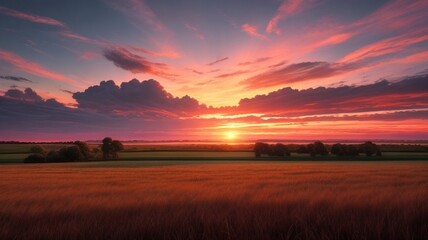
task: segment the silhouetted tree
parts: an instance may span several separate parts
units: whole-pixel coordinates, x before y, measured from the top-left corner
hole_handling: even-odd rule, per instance
[[[31,147],[30,150],[31,153],[40,154],[45,155],[46,154],[46,150],[42,147],[39,145],[35,145]]]
[[[370,141],[368,141],[361,145],[360,146],[360,151],[366,154],[366,156],[371,156],[375,154],[378,156],[382,156],[382,154],[380,148],[375,144]]]
[[[49,162],[59,162],[60,156],[58,151],[51,150],[53,151],[49,151],[46,157],[46,161]]]
[[[353,156],[358,156],[359,154],[358,148],[354,145],[348,145],[347,147],[348,153],[348,155]]]
[[[74,144],[78,147],[84,158],[86,160],[90,159],[91,155],[90,153],[90,149],[87,143],[85,142],[79,141],[75,141]]]
[[[265,154],[269,152],[269,145],[266,143],[261,142],[257,142],[254,147],[255,158],[256,157],[261,157],[262,154]]]
[[[308,150],[311,156],[322,155],[322,156],[327,155],[328,155],[328,152],[324,144],[320,141],[316,141],[312,144],[309,144],[307,147]]]
[[[299,147],[296,152],[300,154],[307,153],[309,153],[307,146],[303,145],[299,146]]]
[[[101,151],[103,152],[103,159],[106,160],[108,159],[110,154],[111,154],[111,144],[113,140],[109,137],[105,137],[102,141],[103,145],[102,143]]]
[[[357,156],[359,155],[359,151],[357,147],[353,145],[349,145],[337,143],[332,146],[331,151],[332,154],[338,156]]]
[[[59,150],[59,160],[62,162],[69,162],[80,161],[84,159],[84,155],[81,152],[79,147],[77,146],[71,146],[67,147],[64,147]]]
[[[285,145],[280,143],[275,144],[277,145],[272,146],[272,152],[274,156],[290,156],[290,154]]]
[[[331,149],[331,153],[334,155],[338,156],[342,156],[347,155],[347,146],[339,143],[335,143],[337,144],[332,145]]]
[[[118,154],[116,154],[120,151],[123,151],[124,150],[124,146],[123,145],[120,141],[116,140],[115,140],[111,142],[111,149],[113,157],[113,158],[117,159],[118,158]]]
[[[118,152],[124,150],[124,146],[123,145],[120,141],[116,140],[113,141],[110,137],[107,137],[102,140],[103,144],[101,148],[101,149],[103,153],[103,159],[106,160],[111,156],[113,158],[118,158]]]
[[[270,145],[266,143],[258,142],[257,142],[254,147],[254,152],[256,157],[261,157],[262,154],[265,154],[269,156],[290,156],[290,153],[287,148],[284,144],[278,143],[274,145]]]
[[[43,154],[37,153],[30,155],[24,159],[24,163],[44,163],[46,162],[46,158]]]

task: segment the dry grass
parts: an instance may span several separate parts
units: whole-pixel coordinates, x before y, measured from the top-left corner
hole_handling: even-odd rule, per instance
[[[77,164],[12,165],[0,166],[0,239],[78,239],[82,238],[93,239],[274,239],[428,239],[428,162],[362,163],[309,163],[288,163],[236,163],[139,167],[83,167]]]

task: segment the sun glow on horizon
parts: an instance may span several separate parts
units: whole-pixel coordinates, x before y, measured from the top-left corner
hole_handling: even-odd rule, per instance
[[[237,137],[237,133],[233,131],[229,131],[225,133],[225,136],[227,140],[235,140]]]

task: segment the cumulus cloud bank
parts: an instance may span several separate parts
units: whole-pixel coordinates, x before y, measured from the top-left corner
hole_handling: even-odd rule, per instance
[[[77,101],[79,108],[93,111],[128,114],[129,113],[140,115],[154,114],[160,116],[187,116],[205,108],[205,106],[200,104],[197,100],[188,96],[181,97],[175,97],[169,93],[155,80],[146,80],[141,82],[136,79],[122,83],[119,87],[113,80],[103,81],[98,85],[90,87],[83,92],[78,92],[73,94],[73,98]]]
[[[260,131],[258,124],[272,124],[320,122],[351,121],[400,121],[415,120],[410,124],[420,124],[413,126],[416,132],[408,132],[409,135],[425,137],[424,133],[418,133],[428,112],[428,75],[421,75],[394,82],[382,81],[362,86],[347,86],[298,90],[290,88],[285,88],[263,95],[242,99],[237,106],[214,108],[205,106],[190,96],[176,97],[168,92],[155,80],[140,81],[136,79],[117,85],[112,80],[104,81],[81,92],[74,93],[73,97],[78,104],[72,109],[52,99],[45,100],[30,88],[23,90],[9,89],[0,98],[0,133],[4,140],[33,139],[40,133],[40,140],[52,135],[48,140],[69,139],[98,139],[107,134],[114,137],[133,139],[174,138],[178,139],[195,134],[194,138],[201,138],[201,133],[196,129],[213,129],[223,124],[242,122],[250,125],[253,131]],[[232,118],[203,118],[202,114],[219,114],[236,116]]]

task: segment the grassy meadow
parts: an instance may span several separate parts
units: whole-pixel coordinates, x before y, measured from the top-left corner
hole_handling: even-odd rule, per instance
[[[37,164],[9,164],[0,166],[0,239],[116,239],[325,239],[428,239],[428,162],[416,162],[305,162],[291,161],[287,162],[269,161],[194,161],[126,161]]]

